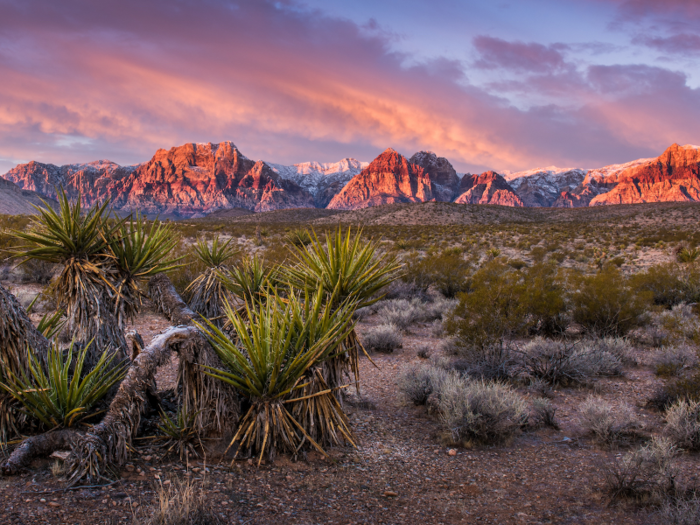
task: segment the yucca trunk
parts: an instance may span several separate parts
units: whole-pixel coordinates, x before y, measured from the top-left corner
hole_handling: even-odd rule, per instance
[[[188,344],[180,348],[180,356],[178,370],[178,378],[180,405],[188,411],[199,412],[195,421],[198,432],[205,434],[221,434],[235,426],[239,415],[239,403],[238,396],[233,388],[204,373],[202,367],[221,367],[221,361],[210,344],[197,341],[197,344]],[[174,324],[183,325],[189,324],[199,316],[190,309],[178,294],[168,277],[164,274],[159,274],[149,280],[149,292],[156,307]]]
[[[42,365],[45,366],[49,348],[49,341],[34,327],[25,310],[12,294],[0,284],[0,358],[1,362],[0,377],[4,382],[4,374],[8,371],[16,375],[28,372],[28,361],[27,346],[33,348]],[[16,435],[26,421],[26,416],[18,411],[15,403],[10,395],[3,391],[0,394],[0,441],[5,442]]]
[[[124,335],[115,316],[115,303],[110,289],[98,266],[79,259],[72,259],[67,262],[56,284],[59,303],[65,310],[67,319],[66,330],[69,338],[86,345],[92,341],[86,361],[87,368],[91,369],[98,360],[103,352],[116,353],[115,365],[127,357],[127,345]]]
[[[219,276],[221,274],[225,275],[229,274],[228,268],[224,266],[209,268],[190,284],[185,292],[184,298],[191,309],[195,312],[208,319],[220,328],[224,326],[225,321],[224,308],[225,301],[233,301],[233,296],[224,286]]]

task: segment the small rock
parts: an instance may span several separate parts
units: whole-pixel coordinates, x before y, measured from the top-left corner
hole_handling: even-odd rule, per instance
[[[66,461],[72,453],[69,451],[62,451],[58,450],[53,452],[50,457],[61,459],[61,460]]]
[[[386,497],[396,497],[399,495],[396,492],[387,490],[382,494]]]
[[[151,461],[152,457],[151,455],[147,455],[149,456],[144,456],[143,459],[145,461]]]
[[[163,483],[163,485],[168,485],[172,482],[169,480],[165,480]]]
[[[140,473],[139,471],[139,476],[145,476],[145,471],[141,471]]]
[[[39,500],[41,503],[46,503],[46,499],[42,498]],[[28,499],[27,501],[29,501]]]
[[[59,507],[61,506],[60,503],[52,501],[47,503],[49,504],[48,505],[52,507]]]
[[[449,456],[456,456],[457,454],[457,450],[455,449],[449,449],[447,453],[448,453]]]
[[[126,467],[125,467],[128,472],[133,472],[135,470],[135,466],[132,464],[127,464]]]

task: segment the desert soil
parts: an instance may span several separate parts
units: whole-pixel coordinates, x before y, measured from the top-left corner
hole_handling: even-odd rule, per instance
[[[133,523],[139,513],[150,513],[150,505],[157,505],[156,488],[162,483],[166,488],[187,479],[205,487],[208,503],[224,523],[245,524],[289,523],[294,524],[338,523],[399,524],[408,523],[524,523],[629,524],[646,523],[650,514],[629,503],[610,504],[604,490],[601,466],[625,451],[605,450],[594,444],[576,425],[577,405],[593,392],[616,402],[629,402],[645,422],[645,432],[654,432],[661,425],[661,416],[643,406],[660,382],[646,366],[632,367],[622,377],[599,380],[585,389],[562,389],[551,393],[561,430],[545,429],[522,434],[506,445],[456,450],[456,454],[442,444],[440,424],[422,408],[400,403],[396,381],[403,366],[418,361],[416,349],[429,344],[438,355],[438,340],[431,337],[429,327],[417,325],[405,337],[403,347],[392,354],[374,354],[377,369],[364,357],[361,361],[361,396],[351,394],[346,407],[360,446],[356,450],[349,447],[331,449],[332,462],[313,452],[296,462],[284,457],[258,468],[248,458],[235,461],[217,456],[183,462],[178,457],[163,459],[151,441],[136,441],[136,448],[119,481],[109,486],[65,491],[66,483],[50,471],[55,459],[38,460],[25,475],[0,479],[0,524],[66,524]],[[148,308],[135,325],[147,341],[170,324]],[[175,382],[176,360],[159,371],[158,388],[171,388]],[[685,456],[683,468],[698,469],[698,458]],[[376,321],[370,317],[359,326],[359,332]]]

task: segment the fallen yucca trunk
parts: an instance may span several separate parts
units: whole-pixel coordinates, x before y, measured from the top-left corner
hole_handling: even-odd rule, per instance
[[[235,427],[239,414],[239,399],[234,389],[219,382],[205,373],[203,367],[221,367],[221,361],[212,347],[208,344],[198,344],[189,344],[181,348],[179,354],[178,379],[180,403],[184,410],[196,412],[196,429],[202,434],[222,434]],[[149,292],[152,300],[158,309],[172,322],[177,325],[187,325],[200,317],[187,306],[165,274],[159,274],[149,280]]]
[[[45,366],[49,348],[49,342],[34,326],[23,307],[19,303],[15,297],[0,284],[0,380],[4,381],[9,374],[19,375],[28,372],[29,366],[27,345],[34,349],[38,360]],[[17,411],[17,405],[11,396],[3,390],[0,394],[0,441],[5,442],[12,437],[16,436],[22,425],[26,419],[25,415]]]

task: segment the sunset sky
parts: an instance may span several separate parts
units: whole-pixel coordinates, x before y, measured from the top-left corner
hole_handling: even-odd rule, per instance
[[[459,171],[518,170],[551,165],[589,168],[660,154],[671,142],[700,144],[700,2],[696,0],[442,0],[320,0],[296,1],[84,0],[0,0],[0,174],[29,159],[58,164],[109,159],[124,165],[147,161],[156,150],[186,143],[232,140],[247,157],[288,164],[312,160],[335,161],[347,156],[369,161],[388,146],[408,155],[428,149],[448,158]]]

